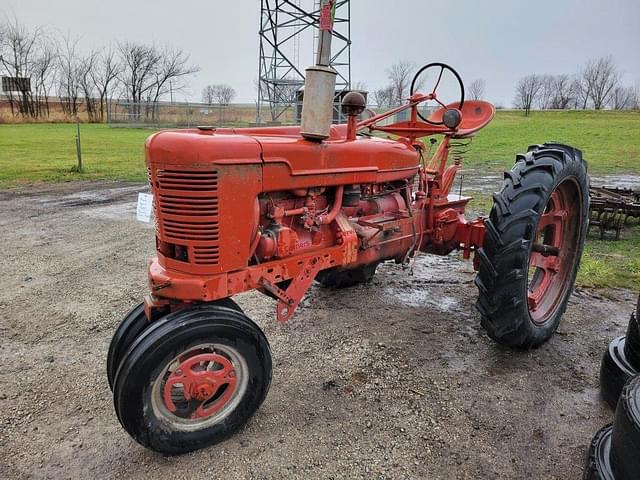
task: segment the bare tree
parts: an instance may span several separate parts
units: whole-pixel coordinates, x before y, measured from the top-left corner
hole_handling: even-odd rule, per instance
[[[213,85],[208,85],[203,88],[202,93],[202,102],[208,105],[212,105],[215,101],[215,97]]]
[[[556,109],[567,109],[574,97],[574,93],[573,89],[572,80],[570,76],[566,74],[560,74],[562,75],[557,75],[552,78],[552,95],[549,108]]]
[[[486,84],[483,79],[477,79],[472,81],[467,88],[468,93],[468,97],[472,100],[479,100],[484,97]]]
[[[540,76],[535,74],[531,74],[520,79],[516,87],[516,96],[514,102],[515,106],[524,110],[526,116],[528,116],[532,106],[536,100],[542,86],[542,80]]]
[[[154,73],[160,60],[160,56],[155,47],[126,41],[118,45],[122,67],[119,77],[118,77],[123,87],[126,98],[133,103],[131,108],[131,112],[134,116],[139,117],[141,112],[140,107],[143,97],[147,97],[154,84]]]
[[[113,95],[114,88],[117,82],[117,78],[120,74],[122,70],[122,66],[118,60],[115,51],[112,47],[108,47],[107,49],[103,50],[95,60],[95,64],[92,70],[92,78],[99,100],[99,117],[100,121],[104,121],[105,111],[108,107],[109,100]]]
[[[152,87],[149,91],[149,96],[148,100],[153,104],[154,118],[155,116],[158,102],[162,96],[166,94],[170,89],[174,92],[181,91],[185,88],[184,77],[200,71],[200,67],[193,65],[189,65],[189,55],[182,50],[167,47],[159,52],[159,60],[153,72],[153,83]]]
[[[57,47],[58,69],[59,74],[57,84],[58,94],[62,107],[64,113],[69,116],[76,116],[78,113],[79,100],[81,87],[79,82],[82,72],[81,59],[78,52],[78,39],[72,39],[68,33],[67,35],[63,36]]]
[[[215,102],[219,106],[220,116],[220,124],[224,123],[224,111],[226,106],[228,106],[236,95],[236,91],[231,86],[224,84],[208,85],[203,91],[203,97],[206,91],[207,97],[206,103],[211,104]]]
[[[596,60],[590,60],[582,72],[582,82],[586,87],[588,96],[596,110],[600,110],[606,106],[613,91],[619,83],[620,77],[611,55],[608,57],[602,57]]]
[[[198,66],[189,65],[189,55],[181,50],[167,47],[161,50],[154,46],[125,42],[118,45],[120,56],[121,67],[118,78],[123,86],[127,98],[134,103],[133,109],[135,114],[139,116],[140,112],[140,103],[144,100],[150,104],[152,115],[156,115],[157,105],[162,96],[171,90],[178,91],[184,88],[183,78],[200,70]],[[150,109],[147,105],[147,114]]]
[[[50,91],[54,84],[57,74],[57,54],[54,42],[45,36],[40,38],[39,42],[38,53],[33,65],[32,72],[32,85],[35,114],[40,117],[50,115],[49,97]]]
[[[98,107],[96,97],[95,83],[93,81],[95,74],[94,72],[98,57],[98,53],[93,51],[88,54],[80,58],[78,62],[77,79],[85,104],[88,121],[95,122],[98,118]]]
[[[392,89],[392,105],[401,105],[405,99],[409,97],[411,78],[411,74],[414,68],[414,64],[407,60],[402,60],[392,65],[387,71],[387,75]]]
[[[554,77],[548,74],[539,75],[540,81],[540,88],[536,99],[536,103],[539,109],[545,110],[551,108],[552,103],[554,94]]]
[[[640,110],[640,81],[639,81],[635,83],[635,84],[631,89],[633,93],[632,95],[630,109],[635,110]]]
[[[388,86],[383,88],[375,90],[373,93],[374,100],[376,104],[379,108],[389,108],[393,105],[394,99],[394,90],[393,86]]]
[[[573,75],[570,85],[571,97],[569,107],[576,110],[581,109],[585,109],[588,102],[588,97],[585,90],[581,78],[579,71],[578,73]]]
[[[635,93],[633,87],[627,87],[619,85],[615,87],[611,93],[609,103],[610,107],[614,110],[623,110],[632,108],[635,100]]]
[[[30,78],[33,70],[38,45],[37,41],[43,30],[39,27],[31,31],[15,19],[4,24],[3,33],[0,37],[0,65],[6,76],[21,78]],[[16,82],[17,92],[7,92],[12,114],[17,114],[36,116],[29,82],[21,82]]]

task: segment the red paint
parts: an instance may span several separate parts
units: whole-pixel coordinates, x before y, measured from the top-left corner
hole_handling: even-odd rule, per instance
[[[558,185],[552,194],[544,212],[539,221],[533,241],[529,261],[529,279],[528,304],[531,317],[534,322],[540,324],[544,323],[556,309],[564,296],[564,292],[570,283],[568,277],[571,273],[575,261],[577,240],[576,236],[580,215],[580,197],[577,195],[579,191],[573,180],[569,179]]]
[[[333,28],[333,8],[336,0],[331,0],[326,3],[322,8],[320,12],[319,23],[319,29],[324,30],[331,31]]]
[[[234,392],[237,382],[235,370],[230,360],[223,356],[215,353],[206,353],[194,356],[182,361],[166,380],[163,387],[163,400],[166,408],[173,413],[177,413],[177,408],[174,402],[176,385],[180,385],[184,401],[198,401],[198,406],[189,414],[189,418],[204,418],[212,415],[222,409]],[[202,365],[211,363],[222,367],[217,370],[202,369]],[[223,391],[219,398],[214,398],[218,391]]]
[[[355,117],[349,119],[349,125],[334,125],[326,142],[312,142],[301,138],[299,127],[228,129],[205,132],[196,129],[156,133],[146,141],[146,156],[156,208],[158,254],[148,269],[152,296],[146,301],[148,314],[155,309],[176,309],[189,303],[211,301],[256,288],[278,298],[278,319],[288,321],[318,271],[334,267],[348,268],[385,260],[405,261],[419,250],[444,255],[461,248],[466,258],[483,243],[484,231],[483,219],[469,222],[463,217],[468,198],[450,194],[459,165],[448,165],[451,138],[470,136],[489,122],[495,110],[486,102],[468,101],[461,110],[462,121],[456,130],[419,121],[415,113],[418,104],[431,95],[414,94],[407,104],[394,110],[412,109],[411,121],[382,126],[378,123],[391,115],[383,114],[356,124]],[[418,138],[437,134],[445,136],[433,156],[421,163],[424,148]],[[357,127],[397,134],[397,140],[352,135]],[[437,111],[431,117],[440,119],[443,111]]]

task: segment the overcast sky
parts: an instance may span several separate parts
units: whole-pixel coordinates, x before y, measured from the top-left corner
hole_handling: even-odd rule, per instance
[[[449,63],[459,71],[467,83],[477,78],[486,80],[486,99],[505,105],[512,104],[515,81],[529,73],[572,73],[590,58],[613,55],[626,84],[640,83],[640,0],[461,0],[448,2],[424,0],[353,0],[351,9],[352,81],[363,81],[369,90],[383,87],[387,81],[385,70],[398,59],[407,59],[418,65],[434,61]],[[198,1],[153,0],[0,0],[0,15],[14,17],[30,26],[42,25],[53,31],[69,32],[80,37],[88,49],[124,39],[179,47],[190,53],[192,62],[200,66],[202,70],[190,80],[189,99],[199,101],[202,86],[213,83],[229,83],[239,93],[235,101],[252,102],[257,97],[254,86],[258,68],[258,36],[260,0]],[[311,51],[301,53],[301,68],[313,63]],[[301,0],[302,5],[311,7],[313,0]]]

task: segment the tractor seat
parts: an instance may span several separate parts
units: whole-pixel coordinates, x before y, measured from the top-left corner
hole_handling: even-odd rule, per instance
[[[454,135],[451,136],[454,138],[464,138],[473,136],[479,130],[488,124],[495,115],[495,107],[489,102],[478,100],[466,100],[461,110],[461,115],[462,119]],[[428,118],[429,121],[436,122],[442,122],[444,113],[448,109],[457,108],[458,102],[454,102],[433,112]]]

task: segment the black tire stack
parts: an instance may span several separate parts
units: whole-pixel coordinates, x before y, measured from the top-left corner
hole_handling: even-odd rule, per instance
[[[584,475],[585,480],[597,479],[612,480],[640,480],[640,298],[635,312],[631,314],[626,336],[616,338],[610,344],[602,359],[600,378],[602,398],[615,410],[614,422],[598,431],[591,442]]]

